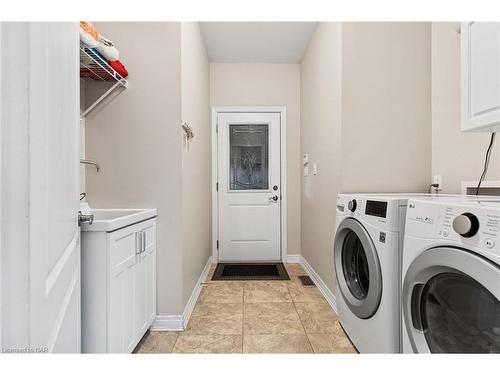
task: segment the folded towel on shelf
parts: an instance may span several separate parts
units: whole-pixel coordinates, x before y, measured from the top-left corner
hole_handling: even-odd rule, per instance
[[[92,48],[90,51],[90,54],[95,56],[92,57],[98,58],[97,59],[100,63],[101,61],[101,60],[109,64],[109,62],[101,53],[100,54],[96,48]]]
[[[95,47],[98,52],[102,55],[109,61],[115,61],[119,59],[119,52],[114,45],[113,42],[105,38],[101,35],[99,38],[99,42],[97,46]]]
[[[88,66],[80,67],[80,77],[86,78],[90,78],[96,80],[103,80],[110,81],[115,79],[110,72],[112,70],[108,67],[103,69],[102,67],[105,65],[109,65],[109,62],[94,48],[87,48],[86,51],[89,56],[95,61],[87,62]]]
[[[129,74],[125,67],[119,60],[115,60],[110,62],[110,66],[119,74],[124,78],[126,78],[128,75]]]
[[[99,44],[99,40],[100,36],[96,29],[95,28],[90,22],[80,21],[80,39],[86,46],[90,48],[94,48],[98,46]]]

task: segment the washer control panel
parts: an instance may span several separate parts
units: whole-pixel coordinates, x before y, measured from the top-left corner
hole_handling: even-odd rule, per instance
[[[466,238],[474,238],[475,236],[486,237],[484,244],[493,249],[494,239],[500,235],[500,211],[498,212],[487,210],[479,210],[473,213],[467,211],[462,208],[456,207],[445,206],[443,218],[438,232],[444,237],[448,237],[451,232],[455,233],[461,237]]]
[[[406,234],[421,237],[438,238],[456,241],[486,250],[500,257],[500,202],[486,202],[476,201],[458,202],[434,201],[409,201],[406,224]]]

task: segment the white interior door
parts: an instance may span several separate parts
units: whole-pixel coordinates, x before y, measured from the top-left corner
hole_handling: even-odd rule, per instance
[[[2,167],[2,176],[7,176],[6,183],[9,188],[2,192],[2,200],[13,203],[1,214],[16,223],[16,228],[7,226],[10,246],[2,248],[2,256],[9,260],[8,272],[2,273],[2,289],[10,291],[2,295],[2,304],[7,314],[2,314],[2,328],[13,326],[7,330],[2,329],[3,337],[2,346],[6,348],[45,352],[80,352],[80,240],[78,222],[79,196],[79,47],[77,23],[4,23],[2,27],[2,70],[2,109],[7,109],[2,115],[2,129],[8,137],[5,141],[16,141],[16,149],[6,149],[8,164]],[[18,182],[16,187],[11,186],[12,177]],[[26,192],[19,196],[16,191]]]
[[[281,233],[280,216],[281,205],[280,156],[280,113],[219,113],[217,121],[218,125],[218,197],[219,261],[223,262],[236,261],[240,262],[253,261],[277,261],[281,260],[280,237]]]
[[[30,289],[31,337],[33,345],[46,346],[50,352],[80,352],[80,243],[78,222],[79,196],[79,49],[78,23],[31,23],[30,78],[30,135]]]

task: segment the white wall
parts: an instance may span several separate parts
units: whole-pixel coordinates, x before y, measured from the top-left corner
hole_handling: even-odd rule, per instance
[[[348,23],[343,23],[342,34],[342,99],[343,103],[342,132],[342,192],[426,192],[430,183],[431,144],[431,23],[415,22],[391,23],[392,22],[363,23]]]
[[[102,172],[98,174],[88,167],[86,177],[88,200],[92,207],[154,207],[158,209],[157,244],[157,278],[158,312],[163,313],[180,314],[184,310],[182,280],[182,187],[181,108],[181,23],[103,22],[94,24],[102,34],[115,42],[120,51],[121,60],[129,71],[129,88],[106,105],[91,113],[86,120],[86,157],[98,161],[102,166]],[[96,83],[86,85],[87,97],[95,96]],[[153,58],[151,45],[155,45]]]
[[[460,35],[446,22],[432,23],[432,175],[438,174],[442,176],[443,193],[461,193],[461,181],[477,181],[482,173],[485,154],[489,142],[490,134],[478,133],[462,133],[460,129]],[[486,180],[500,180],[500,140],[497,136],[491,157],[490,165]]]
[[[341,182],[341,37],[341,28],[339,23],[319,23],[317,26],[301,64],[301,154],[308,153],[310,176],[302,178],[301,213],[301,254],[333,291],[334,284],[333,265],[333,239],[335,230],[336,196],[340,190]],[[318,174],[312,175],[312,164],[317,162]]]
[[[104,106],[89,115],[86,122],[86,156],[102,164],[102,173],[87,169],[87,193],[91,207],[154,207],[158,209],[157,245],[157,273],[158,313],[174,315],[182,314],[199,277],[208,259],[210,250],[210,141],[209,68],[207,55],[197,23],[96,23],[96,27],[102,34],[115,42],[120,51],[121,59],[129,71],[129,88]],[[191,123],[196,137],[187,145],[181,131],[181,120]],[[86,85],[87,104],[103,89],[94,83]],[[151,44],[160,45],[154,59],[144,57],[151,54]]]
[[[300,64],[237,64],[211,63],[210,68],[211,105],[216,106],[286,106],[287,112],[287,137],[286,141],[287,151],[287,206],[288,212],[287,216],[288,226],[287,250],[288,254],[300,254],[300,163],[301,159],[300,152]]]
[[[211,221],[210,208],[211,194],[210,190],[211,184],[211,133],[209,91],[209,66],[207,54],[198,23],[181,23],[181,57],[182,121],[188,122],[192,126],[195,136],[188,145],[184,139],[182,154],[182,220],[183,242],[182,246],[183,268],[183,300],[185,305],[206,263],[211,251]]]
[[[335,229],[335,197],[340,192],[395,192],[426,191],[430,182],[431,148],[430,23],[342,23],[341,42],[339,26],[333,23],[319,23],[302,62],[301,73],[302,90],[301,95],[301,125],[302,153],[310,153],[310,164],[318,162],[318,176],[303,177],[302,206],[302,254],[332,291],[335,286],[335,276],[333,270],[333,241]]]

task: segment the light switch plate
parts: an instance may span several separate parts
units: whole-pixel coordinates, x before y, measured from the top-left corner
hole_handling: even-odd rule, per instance
[[[303,171],[303,175],[304,177],[308,177],[309,175],[309,168],[308,166],[304,166]]]
[[[309,154],[305,153],[307,154],[303,154],[303,165],[307,165],[309,161]]]

